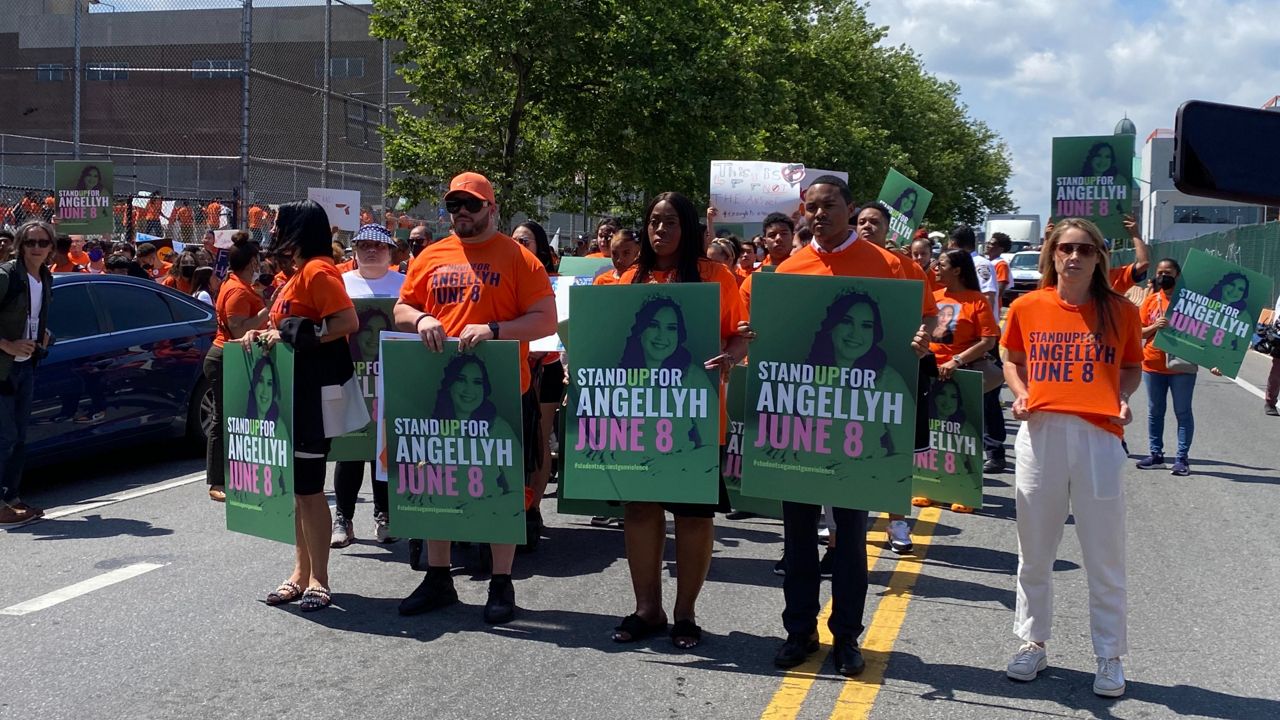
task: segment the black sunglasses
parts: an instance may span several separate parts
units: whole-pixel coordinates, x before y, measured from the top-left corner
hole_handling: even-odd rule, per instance
[[[464,199],[446,199],[445,204],[446,211],[451,214],[455,214],[464,208],[470,213],[474,213],[478,212],[488,204],[487,201],[477,198],[469,197]]]
[[[48,248],[53,245],[53,241],[46,239],[42,239],[38,240],[27,240],[23,242],[23,247],[38,247],[43,249]]]

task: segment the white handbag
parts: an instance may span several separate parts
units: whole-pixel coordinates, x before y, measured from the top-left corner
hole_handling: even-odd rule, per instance
[[[361,429],[368,425],[371,420],[365,401],[354,376],[341,385],[321,386],[321,408],[326,438],[335,438]]]

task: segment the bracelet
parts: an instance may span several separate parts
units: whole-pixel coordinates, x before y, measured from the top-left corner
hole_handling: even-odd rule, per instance
[[[423,312],[415,321],[414,329],[416,333],[419,331],[419,327],[422,319],[426,318],[433,317],[430,313]]]

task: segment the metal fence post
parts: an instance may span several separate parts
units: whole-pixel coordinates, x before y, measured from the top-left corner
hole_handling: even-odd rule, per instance
[[[80,151],[81,135],[81,95],[82,91],[81,42],[81,22],[80,18],[81,6],[81,0],[75,0],[74,5],[73,37],[74,49],[74,57],[73,61],[75,77],[74,82],[73,119],[73,157],[78,161],[81,157]]]
[[[331,49],[332,0],[326,0],[324,19],[323,72],[323,84],[321,142],[321,187],[329,187],[329,140],[331,77]]]
[[[237,227],[244,227],[245,209],[248,202],[250,119],[250,72],[252,56],[252,0],[244,0],[242,10],[242,42],[243,46],[241,107],[240,177],[239,194],[241,199],[236,220]]]

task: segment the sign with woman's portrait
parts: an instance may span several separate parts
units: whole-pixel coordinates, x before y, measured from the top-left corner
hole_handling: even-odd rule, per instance
[[[983,488],[983,378],[981,372],[970,370],[956,370],[950,379],[935,378],[928,393],[927,408],[919,410],[928,413],[930,450],[915,454],[915,464],[913,496],[927,498],[937,503],[956,503],[975,508],[982,506]]]
[[[1272,296],[1272,283],[1269,277],[1196,249],[1191,248],[1166,313],[1167,327],[1158,331],[1153,339],[1155,347],[1177,357],[1207,368],[1218,367],[1224,375],[1235,378],[1255,333],[1257,322]]]
[[[359,329],[347,338],[354,366],[355,380],[363,395],[371,418],[378,418],[378,377],[380,369],[379,354],[381,332],[394,330],[393,313],[397,298],[354,298],[353,301],[359,322]],[[333,439],[331,450],[328,457],[329,461],[370,461],[374,459],[375,447],[375,422],[371,421],[365,428]]]
[[[888,206],[891,217],[887,237],[889,241],[899,246],[910,243],[916,229],[920,226],[933,197],[933,193],[896,170],[891,168],[882,186],[878,199]]]
[[[382,416],[389,481],[389,529],[394,536],[421,539],[524,544],[524,458],[518,342],[489,339],[466,352],[459,352],[457,340],[447,340],[443,353],[430,352],[416,336],[382,336],[381,351]]]
[[[256,345],[248,352],[237,342],[227,342],[224,349],[224,414],[222,418],[226,455],[225,479],[227,526],[230,530],[291,544],[295,542],[293,482],[293,444],[292,440],[294,353],[285,343],[277,343],[269,352]]]
[[[909,344],[920,325],[922,288],[919,281],[779,274],[757,277],[751,304],[756,307],[787,308],[785,312],[758,313],[751,322],[759,338],[752,344],[748,371],[746,437],[742,467],[742,493],[753,496],[874,511],[904,512],[909,508],[915,432],[916,390],[919,361]]]
[[[721,399],[719,372],[706,370],[705,361],[721,353],[718,286],[707,283],[608,286],[576,286],[571,289],[570,328],[591,328],[591,339],[578,338],[570,354],[571,361],[567,428],[564,442],[566,498],[666,502],[715,503],[719,497]]]
[[[54,168],[59,232],[91,234],[111,234],[114,229],[114,216],[112,203],[113,165],[112,161],[55,161]]]
[[[1123,225],[1123,216],[1134,213],[1135,187],[1133,173],[1134,151],[1134,137],[1130,135],[1108,135],[1104,136],[1054,137],[1052,143],[1052,180],[1051,219],[1055,222],[1065,217],[1077,217],[1093,221],[1108,239],[1127,238],[1129,234]]]

